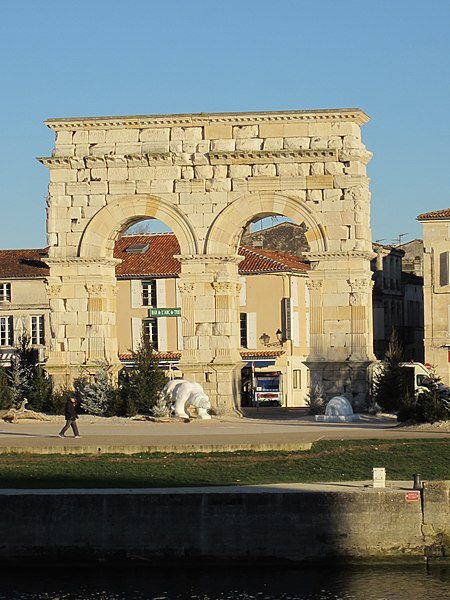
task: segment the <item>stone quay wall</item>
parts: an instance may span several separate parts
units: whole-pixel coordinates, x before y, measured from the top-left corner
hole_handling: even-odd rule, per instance
[[[428,558],[448,558],[450,554],[450,481],[425,483],[420,491],[397,488],[376,489],[356,484],[309,486],[279,485],[238,488],[133,490],[3,490],[0,494],[0,560],[4,563],[44,563],[49,560],[55,565],[68,559],[80,564],[98,561],[124,562],[171,561],[183,563],[231,561],[236,562],[294,562],[336,559],[403,559],[422,561]]]

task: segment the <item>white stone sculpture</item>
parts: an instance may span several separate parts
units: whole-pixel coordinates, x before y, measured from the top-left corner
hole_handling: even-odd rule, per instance
[[[183,418],[190,418],[186,411],[188,406],[192,406],[196,409],[198,418],[206,420],[211,418],[207,411],[211,406],[210,400],[199,383],[189,381],[182,379],[175,379],[168,382],[163,389],[163,393],[171,399],[175,412],[175,416]]]
[[[316,415],[314,420],[321,422],[351,422],[357,420],[359,420],[360,416],[353,413],[353,409],[348,399],[343,396],[334,396],[327,404],[325,410],[325,415]]]

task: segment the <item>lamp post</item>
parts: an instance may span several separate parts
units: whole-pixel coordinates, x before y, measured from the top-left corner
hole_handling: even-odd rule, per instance
[[[284,341],[283,333],[279,327],[275,333],[277,340],[278,341],[270,343],[270,336],[266,333],[264,332],[259,338],[260,341],[262,345],[266,347],[277,346],[283,346],[285,339]]]

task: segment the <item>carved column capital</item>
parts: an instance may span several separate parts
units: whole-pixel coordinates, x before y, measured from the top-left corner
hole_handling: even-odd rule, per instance
[[[195,287],[195,283],[191,282],[179,282],[178,284],[178,288],[181,294],[186,295],[192,295],[194,292]]]
[[[88,293],[91,297],[103,297],[106,292],[106,287],[104,284],[98,283],[85,283],[85,288]]]
[[[306,282],[306,284],[310,292],[321,292],[323,287],[323,281],[321,280],[311,280],[311,279]]]
[[[232,282],[213,282],[212,285],[213,289],[215,290],[216,294],[224,295],[228,295],[233,294],[236,290],[236,284]]]
[[[61,298],[62,285],[48,284],[47,282],[46,287],[46,289],[47,295],[49,299]]]

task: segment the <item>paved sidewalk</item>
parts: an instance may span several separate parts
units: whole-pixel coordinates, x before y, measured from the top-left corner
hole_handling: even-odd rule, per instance
[[[82,415],[78,423],[82,439],[70,437],[61,440],[57,435],[64,421],[63,417],[48,421],[21,420],[17,423],[6,423],[0,420],[0,453],[14,452],[39,453],[134,453],[147,451],[174,452],[255,450],[285,450],[308,449],[311,443],[320,439],[393,439],[450,437],[450,431],[435,430],[420,431],[397,427],[397,423],[394,419],[367,417],[353,423],[317,423],[298,410],[260,409],[261,411],[247,410],[247,418],[214,418],[209,421],[192,420],[187,423],[175,420],[168,422],[135,421],[124,419],[98,420]]]

